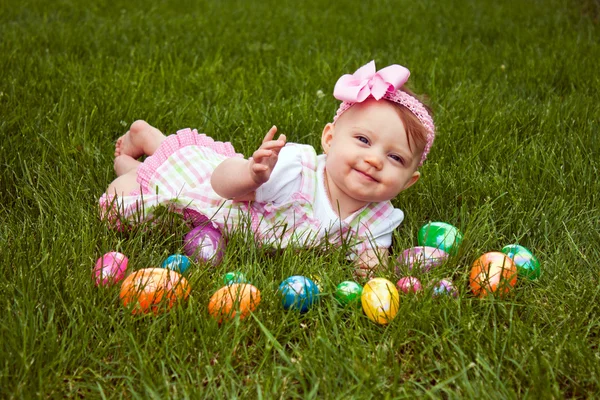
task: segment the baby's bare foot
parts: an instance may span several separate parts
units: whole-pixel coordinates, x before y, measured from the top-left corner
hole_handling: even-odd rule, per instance
[[[122,155],[127,155],[135,159],[136,159],[144,155],[144,145],[151,140],[154,139],[155,131],[160,132],[143,120],[136,120],[131,126],[129,131],[128,131],[116,141],[115,148],[115,157]]]
[[[122,155],[126,155],[132,157],[130,158],[137,159],[143,155],[143,148],[135,146],[131,139],[131,131],[127,131],[124,135],[117,139],[115,146],[115,157],[118,157]]]
[[[130,156],[123,154],[119,154],[121,155],[116,156],[114,162],[114,169],[117,176],[121,176],[134,169],[138,167],[142,163],[136,160]]]
[[[133,123],[128,131],[116,141],[115,148],[115,157],[123,155],[129,156],[134,159],[137,159],[143,155],[149,156],[153,155],[156,150],[164,140],[165,136],[161,132],[144,121],[138,120]]]

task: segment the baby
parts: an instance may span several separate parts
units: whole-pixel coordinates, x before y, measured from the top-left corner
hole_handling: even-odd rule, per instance
[[[376,72],[373,60],[351,75],[343,75],[335,85],[334,97],[342,101],[333,122],[325,125],[321,138],[323,154],[318,155],[311,146],[287,142],[285,135],[276,136],[277,129],[274,125],[267,133],[260,147],[247,159],[236,153],[230,143],[216,142],[206,135],[185,129],[167,137],[144,121],[135,121],[128,132],[117,140],[114,165],[117,176],[100,200],[105,215],[118,223],[138,217],[148,221],[157,206],[162,205],[174,211],[199,213],[211,219],[213,224],[225,231],[244,225],[252,229],[258,243],[280,246],[316,246],[326,241],[336,244],[347,243],[351,250],[348,256],[356,265],[356,276],[367,276],[386,259],[394,230],[403,221],[404,213],[391,205],[390,200],[418,181],[420,174],[417,168],[424,162],[433,142],[435,128],[429,110],[404,85],[409,76],[409,70],[395,64]],[[136,159],[144,155],[148,156],[142,163]]]

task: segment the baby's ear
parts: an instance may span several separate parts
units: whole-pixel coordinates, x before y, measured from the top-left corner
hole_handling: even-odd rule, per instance
[[[335,126],[333,123],[329,123],[324,126],[321,140],[322,144],[323,151],[326,155],[329,150],[334,134],[335,130]]]
[[[407,189],[418,181],[420,177],[420,173],[419,171],[415,171],[412,176],[409,180],[405,186],[403,190],[405,190]]]

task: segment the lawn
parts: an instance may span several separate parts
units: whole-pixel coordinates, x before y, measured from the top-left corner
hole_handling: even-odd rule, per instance
[[[600,184],[598,179],[600,102],[600,4],[597,0],[497,1],[259,1],[156,1],[0,0],[0,296],[0,398],[407,398],[533,398],[594,397],[600,390]],[[233,145],[248,155],[274,123],[292,141],[319,146],[322,127],[333,118],[338,103],[331,94],[337,78],[374,59],[379,67],[398,62],[411,70],[410,86],[418,93],[426,93],[439,131],[420,181],[393,201],[407,216],[394,237],[393,254],[416,245],[418,228],[430,221],[444,221],[458,227],[465,237],[458,253],[433,271],[416,275],[424,282],[450,277],[459,289],[459,298],[432,298],[430,287],[417,296],[401,296],[399,315],[383,327],[370,321],[359,307],[340,307],[332,296],[337,284],[353,276],[341,249],[267,252],[248,244],[245,231],[233,234],[221,266],[194,265],[187,276],[192,289],[189,300],[160,315],[131,315],[119,302],[119,287],[96,288],[91,272],[96,259],[112,249],[128,254],[130,270],[159,265],[167,255],[181,251],[187,226],[177,216],[165,215],[156,226],[121,232],[109,229],[98,217],[97,200],[113,177],[112,164],[115,140],[137,119],[144,119],[168,134],[189,126]],[[508,296],[479,299],[468,290],[469,265],[480,255],[516,242],[532,250],[541,262],[542,276],[536,281],[521,280]],[[223,273],[242,270],[261,291],[262,301],[253,316],[220,325],[208,316],[207,306],[210,295],[222,286]],[[276,290],[280,282],[292,275],[318,276],[322,286],[321,302],[306,313],[283,310]],[[396,282],[395,261],[380,275]]]

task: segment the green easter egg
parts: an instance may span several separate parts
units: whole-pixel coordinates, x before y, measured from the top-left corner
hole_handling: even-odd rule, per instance
[[[353,281],[343,281],[336,287],[335,297],[342,305],[346,305],[352,303],[357,302],[361,297],[363,289],[361,285]]]
[[[504,246],[501,251],[514,261],[513,262],[517,267],[518,275],[533,280],[537,279],[541,274],[540,263],[538,259],[533,255],[531,251],[524,247],[516,244]]]
[[[225,285],[227,285],[237,283],[249,283],[249,282],[244,274],[240,272],[236,271],[230,271],[232,272],[227,272],[223,277],[223,281]]]
[[[418,244],[421,246],[426,246],[433,247],[454,255],[458,252],[458,249],[462,241],[462,235],[458,229],[452,225],[444,222],[431,222],[421,227],[418,233]]]

